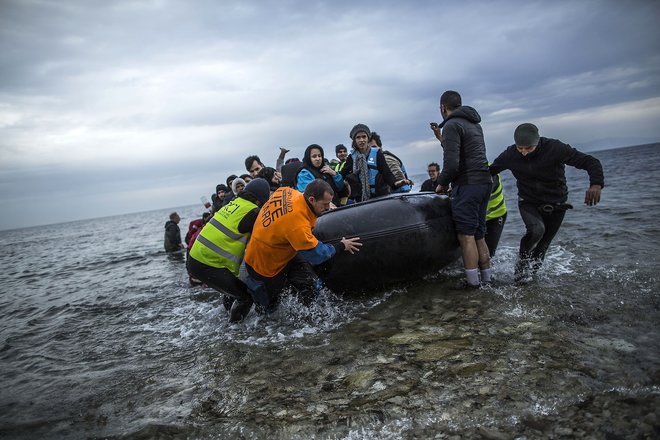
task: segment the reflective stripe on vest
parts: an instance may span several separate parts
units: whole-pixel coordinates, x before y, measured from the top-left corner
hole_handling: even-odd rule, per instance
[[[487,213],[486,220],[488,221],[503,216],[507,211],[505,202],[503,194],[503,189],[500,176],[497,174],[497,184],[495,189],[491,193],[487,207]]]
[[[229,269],[235,276],[238,276],[239,267],[243,258],[250,233],[241,234],[238,230],[238,225],[245,215],[258,206],[242,198],[238,197],[220,209],[204,227],[198,236],[190,251],[190,256],[200,262],[212,267]]]

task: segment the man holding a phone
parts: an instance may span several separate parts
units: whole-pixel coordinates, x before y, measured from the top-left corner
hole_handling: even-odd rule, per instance
[[[454,91],[445,91],[440,98],[440,111],[444,121],[439,124],[431,122],[431,128],[443,149],[443,167],[438,179],[437,193],[445,193],[452,184],[452,214],[462,252],[463,263],[469,288],[478,288],[480,283],[489,283],[491,279],[491,271],[489,251],[484,239],[486,228],[486,210],[491,190],[492,182],[489,170],[480,116],[473,107],[463,106],[460,94]]]

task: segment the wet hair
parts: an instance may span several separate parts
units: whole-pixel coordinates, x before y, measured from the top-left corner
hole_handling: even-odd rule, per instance
[[[169,219],[173,221],[174,221],[175,218],[179,217],[178,213],[177,212],[173,212],[169,215]]]
[[[371,131],[371,136],[370,140],[376,142],[377,146],[380,148],[382,148],[382,143],[380,135],[377,132],[373,131],[372,133]]]
[[[304,197],[307,201],[311,197],[315,197],[315,200],[319,200],[324,198],[325,193],[328,193],[332,196],[334,196],[334,192],[331,186],[326,181],[319,179],[315,179],[307,185],[304,191]]]
[[[250,172],[251,165],[252,165],[254,161],[257,161],[260,165],[264,166],[260,159],[257,155],[250,155],[252,156],[248,156],[245,160],[245,167],[246,171]]]
[[[440,100],[440,104],[443,105],[450,110],[454,110],[462,105],[461,95],[455,91],[449,90],[444,92],[441,96]]]
[[[440,171],[440,167],[438,163],[432,162],[427,165],[427,167],[435,167],[435,168],[438,172]]]

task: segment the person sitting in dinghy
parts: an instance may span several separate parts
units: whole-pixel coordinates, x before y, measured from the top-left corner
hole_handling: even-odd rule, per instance
[[[374,131],[371,133],[371,137],[369,143],[369,147],[377,147],[382,151],[388,166],[394,175],[396,180],[400,181],[404,180],[406,183],[398,187],[392,189],[392,193],[406,193],[412,191],[413,182],[409,179],[404,165],[401,159],[389,151],[383,149],[382,142],[380,135]]]
[[[350,187],[344,184],[343,176],[328,165],[325,164],[324,151],[322,147],[316,144],[311,144],[305,151],[303,159],[303,166],[299,170],[295,179],[295,186],[298,191],[304,192],[308,184],[317,178],[325,181],[331,186],[334,193],[332,202],[335,207],[340,205],[341,199],[350,196]]]
[[[346,163],[341,173],[345,180],[350,183],[352,198],[358,202],[368,200],[372,198],[390,194],[392,188],[398,188],[407,183],[406,179],[397,181],[387,164],[382,151],[376,147],[369,147],[368,143],[372,133],[365,124],[356,124],[350,132],[350,136],[353,141],[353,150],[347,158]]]

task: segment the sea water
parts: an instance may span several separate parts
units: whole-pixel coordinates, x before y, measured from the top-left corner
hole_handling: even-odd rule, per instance
[[[576,208],[568,212],[536,282],[521,287],[511,283],[518,244],[524,228],[517,212],[515,183],[508,172],[502,173],[509,215],[494,263],[495,284],[477,291],[461,289],[462,270],[458,262],[429,277],[369,295],[339,296],[325,290],[309,308],[287,297],[275,315],[266,318],[252,313],[244,323],[229,324],[220,296],[211,290],[189,286],[183,256],[168,256],[163,250],[164,223],[172,209],[0,232],[2,248],[0,282],[0,439],[65,438],[203,438],[384,439],[415,438],[657,438],[660,434],[660,295],[658,269],[660,202],[660,144],[594,152],[604,165],[606,184],[600,205],[587,208],[582,202],[589,182],[585,172],[567,167],[570,201]],[[189,222],[201,215],[201,206],[180,207],[182,236]],[[426,176],[414,176],[417,189]]]

